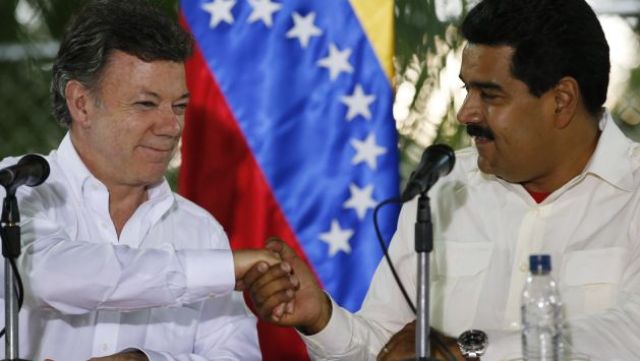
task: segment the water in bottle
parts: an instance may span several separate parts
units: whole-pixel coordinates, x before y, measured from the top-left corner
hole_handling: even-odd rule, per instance
[[[530,272],[523,291],[521,307],[522,317],[522,350],[525,361],[566,361],[564,344],[566,337],[563,307],[556,284],[551,275],[551,259],[549,255],[530,255]]]

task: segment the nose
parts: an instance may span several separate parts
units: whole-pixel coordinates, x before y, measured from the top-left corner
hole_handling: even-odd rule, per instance
[[[184,115],[175,113],[171,106],[161,109],[158,115],[158,119],[156,123],[155,132],[158,136],[159,135],[174,137],[179,137],[182,131],[184,123]]]
[[[460,123],[464,125],[475,123],[480,123],[483,119],[483,114],[481,109],[479,96],[472,89],[467,93],[462,105],[457,114],[457,118]]]

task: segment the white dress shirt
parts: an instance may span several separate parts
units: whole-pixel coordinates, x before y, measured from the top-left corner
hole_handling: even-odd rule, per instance
[[[119,237],[109,215],[109,195],[106,187],[91,174],[80,159],[67,134],[57,151],[52,151],[48,157],[51,173],[45,184],[34,188],[20,187],[18,194],[22,223],[22,254],[19,260],[19,267],[25,286],[25,304],[20,314],[20,355],[29,359],[80,360],[113,354],[128,348],[136,348],[146,353],[151,360],[257,360],[261,358],[258,345],[255,318],[247,311],[241,294],[232,291],[235,283],[233,260],[227,237],[222,228],[206,211],[171,191],[166,181],[149,188],[147,201],[140,206],[126,223]],[[4,167],[16,162],[17,158],[4,160],[0,165]]]
[[[602,133],[595,152],[582,173],[537,204],[521,185],[509,183],[490,175],[482,174],[477,167],[477,153],[473,148],[457,152],[456,165],[452,173],[439,181],[430,193],[434,228],[434,251],[431,257],[431,325],[454,338],[465,330],[475,328],[487,331],[490,345],[482,361],[502,360],[521,354],[520,321],[521,294],[528,271],[528,255],[539,253],[551,254],[553,270],[552,274],[558,282],[569,322],[574,351],[590,355],[592,360],[640,360],[640,146],[625,137],[607,114],[601,122]],[[361,310],[354,316],[334,303],[332,316],[325,330],[304,339],[315,359],[333,360],[373,360],[390,337],[415,318],[402,296],[384,259],[378,267]],[[417,258],[414,252],[414,229],[417,200],[413,201],[403,207],[390,248],[391,258],[411,298],[415,300]]]

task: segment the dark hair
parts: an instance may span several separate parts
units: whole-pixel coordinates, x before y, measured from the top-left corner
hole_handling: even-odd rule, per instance
[[[122,51],[146,61],[165,60],[183,62],[191,55],[193,41],[190,35],[186,32],[173,20],[156,7],[145,0],[94,0],[89,2],[76,13],[67,27],[52,69],[51,96],[53,115],[63,125],[68,127],[72,120],[65,100],[65,88],[69,80],[76,80],[91,89],[98,84],[103,69],[111,53],[117,50]]]
[[[585,107],[590,114],[597,115],[606,99],[610,67],[609,48],[601,26],[594,12],[584,0],[483,0],[469,12],[462,25],[462,34],[471,43],[487,45],[506,45],[515,49],[512,59],[511,71],[514,77],[527,84],[530,92],[536,96],[540,96],[557,84],[562,77],[571,76],[578,82]]]

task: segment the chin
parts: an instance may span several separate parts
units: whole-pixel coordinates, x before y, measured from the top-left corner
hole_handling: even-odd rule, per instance
[[[481,172],[487,174],[492,175],[496,174],[494,169],[489,163],[487,160],[480,156],[478,156],[477,165]]]
[[[139,174],[139,181],[147,186],[152,186],[157,184],[163,181],[166,170],[166,169],[161,172],[153,171],[155,172],[148,172],[144,174]]]

